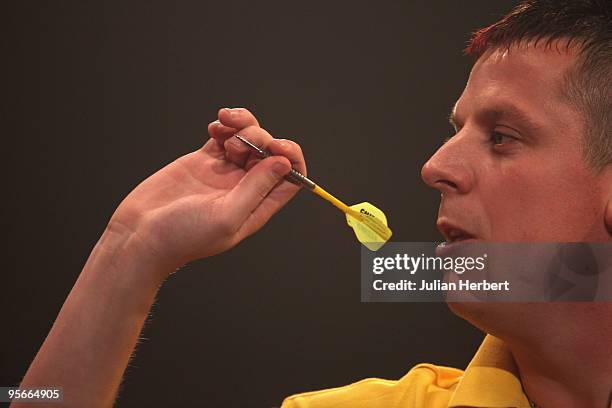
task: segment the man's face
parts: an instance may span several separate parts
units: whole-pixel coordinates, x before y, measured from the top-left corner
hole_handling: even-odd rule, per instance
[[[602,241],[611,239],[604,224],[604,214],[610,182],[610,171],[597,174],[586,164],[583,154],[585,123],[583,115],[562,94],[564,76],[573,65],[576,57],[572,51],[558,51],[553,45],[550,50],[540,46],[512,47],[510,51],[494,50],[483,55],[474,66],[464,92],[458,100],[451,116],[456,132],[430,159],[422,168],[422,176],[426,183],[442,192],[437,226],[449,241],[473,238],[489,241],[546,241],[551,242]]]

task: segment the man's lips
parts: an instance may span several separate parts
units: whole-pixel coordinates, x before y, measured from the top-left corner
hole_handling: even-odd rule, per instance
[[[444,218],[439,218],[437,224],[437,228],[444,238],[448,244],[463,241],[471,241],[479,239],[475,234],[471,232],[466,228],[462,226],[458,223],[452,222]]]
[[[468,230],[460,224],[455,222],[452,222],[445,218],[439,218],[437,224],[437,228],[443,236],[446,242],[443,243],[438,246],[435,251],[436,255],[442,257],[453,255],[457,255],[456,249],[465,248],[464,245],[473,243],[478,241],[479,239],[476,235]]]

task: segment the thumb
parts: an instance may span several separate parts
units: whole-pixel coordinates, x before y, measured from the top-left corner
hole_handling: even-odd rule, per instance
[[[279,156],[274,156],[262,160],[252,167],[234,188],[227,194],[227,201],[229,204],[229,216],[235,225],[241,225],[260,204],[277,184],[282,181],[284,176],[290,172],[291,168],[291,164],[287,158]]]

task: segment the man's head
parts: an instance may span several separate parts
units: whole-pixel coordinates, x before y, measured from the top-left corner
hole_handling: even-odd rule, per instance
[[[451,121],[457,131],[423,167],[422,175],[427,184],[442,192],[438,224],[445,237],[461,235],[492,241],[598,241],[611,239],[605,220],[612,225],[612,190],[612,32],[612,7],[607,0],[543,1],[526,1],[497,23],[476,33],[466,51],[477,58],[465,90],[452,111]]]
[[[421,172],[425,182],[442,193],[437,225],[448,241],[473,238],[488,241],[566,242],[587,241],[610,241],[612,236],[612,58],[612,7],[609,0],[574,0],[558,1],[543,0],[525,2],[497,23],[476,33],[466,51],[477,58],[465,89],[452,111],[451,120],[456,132],[426,163]],[[506,318],[516,320],[513,308],[487,306],[486,310],[476,305],[454,306],[455,311],[491,333]],[[545,315],[534,314],[534,319],[546,319]]]
[[[612,72],[612,2],[608,0],[576,0],[536,1],[530,0],[522,3],[500,21],[475,33],[465,51],[468,55],[480,58],[488,51],[499,48],[507,49],[522,43],[541,44],[550,49],[555,49],[561,52],[574,49],[576,53],[574,63],[565,73],[561,83],[561,91],[569,103],[581,112],[586,122],[586,137],[584,141],[584,149],[585,157],[593,167],[599,169],[612,163]]]

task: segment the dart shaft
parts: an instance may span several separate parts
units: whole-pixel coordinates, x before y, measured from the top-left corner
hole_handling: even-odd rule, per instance
[[[353,215],[358,214],[357,212],[353,210],[344,203],[332,195],[322,188],[320,186],[316,185],[314,189],[312,190],[313,192],[329,202],[336,207],[345,213]]]

